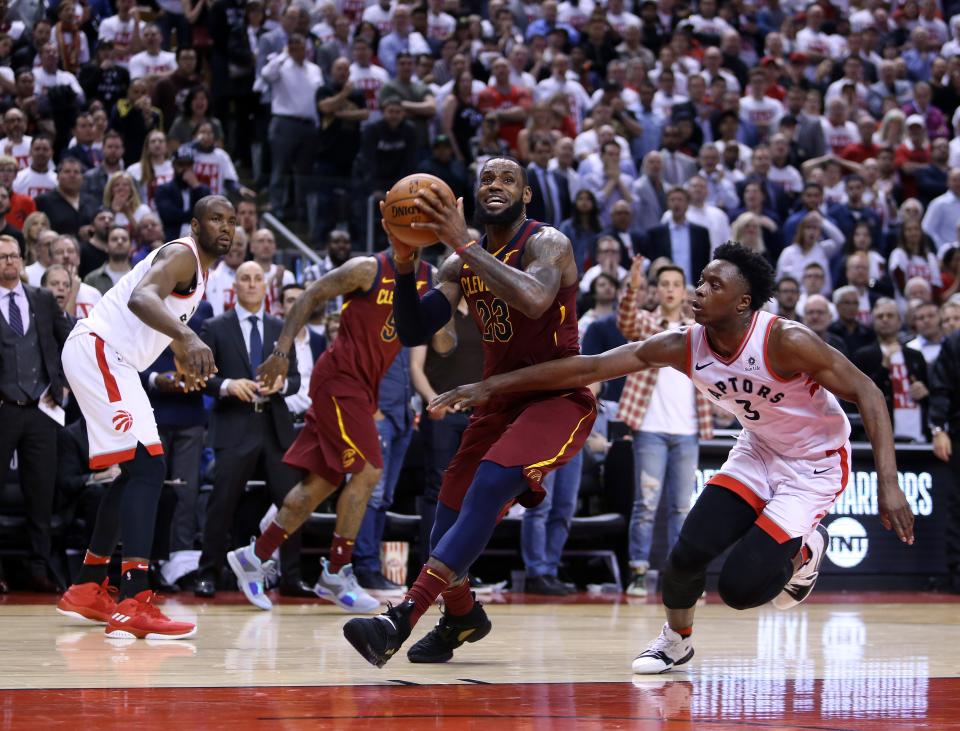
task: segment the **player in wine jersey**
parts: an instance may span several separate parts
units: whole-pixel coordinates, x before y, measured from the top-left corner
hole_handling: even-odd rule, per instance
[[[167,470],[153,410],[139,376],[169,345],[173,353],[185,392],[199,389],[216,370],[212,352],[187,324],[203,298],[208,267],[231,248],[237,217],[230,201],[219,196],[207,196],[196,203],[190,235],[168,243],[150,253],[103,296],[86,318],[77,322],[61,353],[64,372],[87,423],[91,472],[120,464],[121,473],[102,499],[90,544],[78,580],[62,597],[57,608],[61,614],[106,625],[108,638],[177,639],[193,636],[197,628],[191,623],[171,621],[155,606],[147,575],[158,502]],[[120,601],[117,605],[108,590],[107,569],[118,540],[122,540],[123,554]]]
[[[472,415],[457,452],[444,474],[430,544],[430,558],[400,604],[377,617],[351,620],[343,627],[346,638],[371,663],[381,668],[409,636],[414,625],[441,594],[446,608],[438,625],[408,651],[411,662],[445,662],[459,645],[484,638],[492,626],[470,590],[466,572],[485,547],[502,515],[515,501],[532,508],[544,499],[543,477],[571,460],[583,446],[596,417],[596,400],[587,388],[510,395],[495,399]],[[402,343],[412,346],[424,343],[448,318],[464,297],[483,338],[485,377],[579,353],[576,309],[578,274],[570,241],[554,228],[525,217],[531,194],[524,168],[512,157],[493,157],[481,166],[477,196],[478,219],[487,231],[480,241],[470,241],[461,203],[435,186],[418,192],[417,204],[431,222],[414,225],[432,230],[439,240],[456,250],[441,266],[438,287],[420,297],[411,270],[414,254],[393,240],[400,271],[393,311]]]
[[[286,314],[284,326],[272,355],[259,368],[260,379],[270,383],[287,375],[289,353],[295,338],[317,309],[338,296],[344,296],[339,332],[332,346],[321,355],[312,371],[309,394],[312,404],[307,412],[305,425],[283,461],[308,473],[287,495],[277,515],[261,536],[248,546],[229,552],[227,559],[246,598],[258,608],[269,610],[273,604],[264,592],[264,579],[272,572],[274,551],[308,519],[314,509],[340,486],[346,474],[351,476],[338,499],[336,522],[329,560],[322,559],[322,572],[314,589],[320,597],[333,601],[348,612],[370,612],[381,604],[359,586],[351,566],[352,551],[370,496],[381,476],[383,463],[376,421],[379,383],[402,347],[394,323],[392,303],[398,275],[392,254],[383,251],[375,256],[353,258],[311,283]],[[416,286],[426,290],[432,283],[431,266],[419,260],[415,262]],[[456,345],[452,327],[439,332],[432,345],[443,354]]]
[[[802,602],[813,588],[829,536],[819,523],[846,486],[850,469],[849,424],[835,397],[858,404],[873,450],[878,479],[878,499],[881,522],[907,544],[913,543],[913,515],[898,484],[892,429],[883,396],[871,380],[806,327],[761,311],[774,289],[774,272],[762,256],[731,242],[717,248],[714,260],[704,268],[692,307],[697,324],[594,356],[565,359],[464,386],[437,397],[430,408],[471,407],[518,392],[573,387],[623,376],[638,369],[670,366],[688,375],[707,399],[736,416],[744,428],[722,469],[710,480],[687,517],[662,574],[667,621],[660,636],[633,662],[634,673],[660,673],[689,661],[693,654],[691,639],[695,604],[705,587],[705,570],[710,562],[730,547],[719,578],[719,595],[731,608],[746,609],[772,601],[780,609]]]

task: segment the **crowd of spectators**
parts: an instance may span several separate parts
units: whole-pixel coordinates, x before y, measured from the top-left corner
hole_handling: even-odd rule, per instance
[[[595,352],[688,320],[688,310],[671,305],[666,320],[633,320],[629,307],[661,317],[664,265],[690,292],[715,247],[731,238],[765,255],[777,271],[777,292],[768,309],[804,323],[870,375],[886,395],[897,439],[938,444],[938,457],[948,459],[950,409],[932,401],[953,393],[957,373],[936,364],[945,339],[960,328],[960,8],[956,0],[723,0],[543,0],[316,0],[158,0],[153,7],[136,7],[133,0],[22,4],[12,11],[0,0],[0,234],[18,242],[25,281],[52,291],[65,316],[80,318],[147,252],[187,231],[194,203],[211,192],[235,199],[240,220],[235,247],[210,274],[207,295],[213,317],[237,305],[236,271],[248,259],[261,266],[265,313],[280,316],[299,288],[341,264],[371,237],[366,208],[403,175],[422,170],[444,178],[472,214],[475,171],[491,155],[514,154],[527,169],[532,195],[527,214],[557,227],[570,238],[582,276],[581,333],[585,350]],[[278,264],[275,235],[257,221],[266,210],[298,228],[323,255],[321,263],[293,271]],[[297,343],[301,383],[309,381],[309,364],[335,335],[339,302],[330,302]],[[646,431],[635,391],[620,382],[598,390],[609,418],[617,418],[622,391],[632,399],[626,420],[636,436]],[[200,400],[168,424],[200,437],[208,414]],[[682,433],[690,437],[730,423],[701,408]],[[197,547],[202,526],[178,524],[170,544],[185,551]],[[305,387],[286,397],[292,420],[309,406]],[[414,423],[401,407],[389,439],[401,442]],[[169,396],[162,370],[144,376],[157,399]],[[397,383],[407,390],[423,357],[413,356]],[[638,466],[634,523],[646,508]],[[601,457],[607,443],[603,420],[592,450]],[[376,510],[386,510],[393,486],[378,491]],[[196,491],[192,475],[173,475]]]

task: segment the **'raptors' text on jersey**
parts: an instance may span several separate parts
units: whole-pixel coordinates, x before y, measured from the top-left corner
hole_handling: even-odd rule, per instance
[[[784,380],[771,370],[767,356],[770,333],[778,317],[767,312],[755,312],[751,325],[738,350],[729,358],[723,358],[712,350],[703,325],[693,325],[687,332],[690,376],[696,386],[713,403],[736,416],[747,433],[781,455],[792,458],[822,456],[824,452],[842,446],[850,436],[850,425],[836,397],[804,373]]]
[[[484,378],[543,362],[579,354],[576,308],[577,283],[561,287],[550,307],[539,318],[533,319],[510,307],[503,299],[497,297],[488,289],[481,276],[464,263],[460,271],[460,285],[470,311],[482,334],[484,349]],[[528,218],[513,239],[500,249],[489,253],[504,263],[515,268],[521,269],[526,242],[545,225]],[[499,408],[499,404],[508,401],[516,401],[514,397],[498,397],[485,406],[484,410]],[[485,244],[485,237],[480,243]]]

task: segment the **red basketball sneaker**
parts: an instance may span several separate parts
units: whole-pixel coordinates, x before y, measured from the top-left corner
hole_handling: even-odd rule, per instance
[[[146,590],[119,603],[110,617],[105,630],[106,636],[113,639],[133,639],[166,640],[185,639],[194,636],[196,632],[196,626],[191,623],[174,621],[165,616],[154,603],[156,596],[152,591]]]
[[[106,578],[102,584],[91,582],[72,585],[61,597],[56,608],[58,613],[71,618],[99,624],[106,624],[116,609],[116,602],[111,594],[116,594],[118,590],[110,586]]]

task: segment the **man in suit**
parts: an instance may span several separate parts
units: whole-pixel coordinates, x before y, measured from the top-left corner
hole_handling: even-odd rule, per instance
[[[61,403],[65,398],[66,382],[62,371],[60,352],[73,324],[60,310],[51,292],[22,284],[21,277],[23,263],[18,242],[11,237],[0,235],[0,379],[0,485],[4,484],[13,453],[17,451],[20,476],[30,475],[28,482],[21,485],[27,519],[29,542],[29,588],[36,591],[55,593],[64,590],[62,580],[50,565],[51,543],[50,535],[57,462],[57,424],[37,407],[41,399],[50,406]]]
[[[167,241],[173,240],[190,233],[189,229],[196,203],[202,198],[211,194],[209,187],[200,183],[193,169],[194,158],[192,147],[183,144],[173,155],[174,178],[169,182],[158,186],[155,192],[154,201],[164,228],[164,236]],[[187,200],[184,199],[184,193],[188,193]]]
[[[528,180],[532,193],[531,201],[527,206],[527,215],[531,218],[541,221],[555,227],[570,216],[571,202],[567,180],[564,176],[553,170],[548,170],[548,165],[553,153],[553,142],[548,136],[536,136],[531,143],[531,162],[527,167]]]
[[[786,106],[788,114],[781,119],[781,131],[785,124],[790,128],[793,133],[790,137],[796,145],[796,151],[801,162],[811,158],[822,156],[826,151],[826,145],[820,117],[809,115],[804,109],[806,98],[806,91],[795,84],[787,91]]]
[[[283,463],[283,456],[295,437],[293,419],[284,401],[284,397],[297,393],[301,384],[295,353],[291,351],[289,375],[281,387],[267,388],[256,381],[257,368],[272,350],[282,328],[282,321],[264,312],[266,285],[262,268],[255,262],[247,262],[238,267],[235,283],[237,302],[234,308],[204,323],[200,336],[213,352],[218,373],[206,383],[206,393],[216,399],[211,418],[209,441],[215,451],[216,467],[213,490],[207,510],[202,549],[195,593],[203,597],[214,597],[218,577],[229,547],[228,535],[245,484],[261,466],[272,499],[278,506],[299,478],[296,470]],[[295,533],[281,548],[282,593],[297,596],[317,596],[301,581],[299,568],[300,536]],[[234,543],[245,537],[234,536]]]
[[[921,352],[901,345],[898,338],[901,325],[901,318],[896,302],[889,298],[880,298],[873,309],[874,329],[877,337],[875,342],[859,349],[854,355],[853,361],[861,371],[871,378],[884,395],[890,415],[895,438],[901,441],[923,442],[929,438],[927,411],[929,400],[928,379],[926,362]]]
[[[671,186],[684,185],[691,176],[696,173],[698,168],[696,160],[688,155],[680,151],[680,147],[683,141],[679,128],[674,124],[669,124],[664,127],[661,139],[663,147],[660,151],[663,165],[663,180]]]
[[[667,257],[683,269],[688,282],[697,282],[703,269],[709,261],[711,249],[708,229],[687,221],[686,215],[690,199],[689,193],[683,188],[676,187],[671,189],[667,195],[667,205],[671,215],[668,222],[654,227],[646,234],[646,240],[641,248],[641,252],[650,262],[661,256]]]
[[[599,245],[599,238],[605,235],[615,238],[621,245],[620,267],[629,268],[634,255],[640,252],[644,239],[643,235],[634,227],[634,215],[632,205],[626,201],[620,200],[612,205],[610,217],[610,225],[602,230],[600,236],[595,241],[593,251],[590,252],[590,260],[595,263],[598,261],[597,252]]]
[[[657,151],[651,151],[644,158],[642,168],[643,174],[634,184],[632,190],[634,198],[634,216],[637,230],[644,234],[652,228],[658,225],[666,207],[666,188],[663,178],[663,159],[661,153]]]

